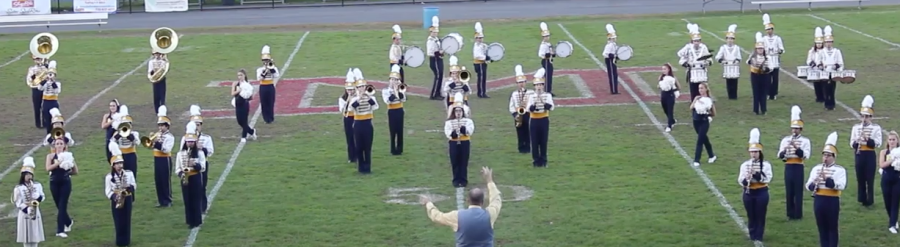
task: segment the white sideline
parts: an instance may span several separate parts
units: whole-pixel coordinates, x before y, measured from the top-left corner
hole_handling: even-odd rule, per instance
[[[824,18],[820,17],[816,15],[808,14],[809,17],[823,21],[835,26],[851,31],[869,38],[877,40],[889,45],[899,48],[900,48],[900,44],[894,43],[879,37],[867,34],[852,28],[843,25]]]
[[[782,68],[780,71],[794,79],[798,82],[806,86],[811,89],[814,89],[813,85],[805,80],[800,78],[791,72]],[[862,116],[854,109],[845,104],[840,101],[835,100],[835,104],[843,108],[852,115],[858,119]],[[700,30],[717,39],[725,43],[725,40],[719,36],[714,33],[701,28]],[[742,48],[740,49],[747,55],[751,54],[746,49]],[[691,23],[688,19],[683,19],[681,20],[687,23]]]
[[[725,208],[729,215],[742,231],[749,236],[749,231],[742,217],[738,215],[734,208],[711,180],[707,174],[699,167],[695,167],[691,165],[693,160],[675,138],[670,134],[664,131],[663,126],[646,104],[630,87],[628,83],[619,83],[632,97],[636,101],[643,111],[656,127],[666,138],[681,156],[687,161],[688,167],[691,167],[703,181],[707,187],[714,195],[718,200],[721,206]],[[559,22],[558,25],[576,45],[582,48],[601,69],[606,70],[605,64],[598,59],[595,54],[580,42]],[[754,241],[755,247],[763,247],[762,242]]]
[[[30,51],[26,51],[21,54],[15,57],[11,60],[3,64],[0,64],[0,68],[6,67],[7,66],[19,60],[26,55],[29,54]]]
[[[243,148],[245,147],[246,142],[240,142],[235,148],[224,170],[217,180],[216,184],[209,193],[208,198],[208,204],[207,209],[211,209],[214,199],[226,180]],[[284,65],[280,71],[282,76],[285,76],[293,60],[310,32],[306,31],[300,38],[291,54],[286,60]],[[192,247],[198,236],[199,231],[203,227],[197,227],[192,229],[184,246],[187,247]],[[248,124],[255,127],[255,125],[261,115],[261,104]],[[273,83],[276,87],[281,77],[274,79]],[[203,219],[205,220],[209,213],[203,214]]]

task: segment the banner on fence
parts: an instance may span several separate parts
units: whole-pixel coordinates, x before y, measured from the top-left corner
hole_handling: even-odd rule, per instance
[[[145,12],[169,12],[188,11],[188,0],[145,0]]]
[[[117,0],[73,0],[73,6],[74,12],[79,13],[115,13],[117,9]]]
[[[51,14],[51,0],[0,0],[0,16],[21,15],[36,15]]]

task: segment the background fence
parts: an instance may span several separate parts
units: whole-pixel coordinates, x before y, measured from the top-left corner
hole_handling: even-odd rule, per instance
[[[386,0],[189,0],[189,11],[236,9],[270,8],[293,7],[312,7],[345,6],[378,5],[391,4],[413,4],[432,3],[463,2],[486,2],[490,0]],[[119,0],[117,13],[140,13],[145,12],[144,0]],[[73,4],[72,0],[53,0],[52,13],[73,13]]]

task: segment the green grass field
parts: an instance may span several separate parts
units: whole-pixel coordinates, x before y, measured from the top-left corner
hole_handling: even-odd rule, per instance
[[[827,133],[839,130],[841,143],[846,143],[855,115],[841,107],[829,112],[814,101],[812,87],[791,77],[795,66],[804,63],[814,27],[833,23],[836,46],[843,50],[847,67],[859,71],[857,83],[838,86],[837,100],[856,112],[864,94],[874,95],[879,125],[888,130],[898,127],[894,77],[900,52],[896,7],[874,7],[869,10],[822,10],[809,17],[806,10],[771,12],[786,47],[779,100],[769,102],[768,116],[752,115],[748,77],[741,78],[739,100],[727,101],[719,65],[710,72],[712,93],[721,98],[711,134],[719,161],[693,169],[683,153],[692,155],[695,138],[687,104],[676,105],[680,122],[669,136],[655,122],[666,119],[654,95],[658,65],[677,61],[675,53],[687,40],[685,21],[699,23],[707,46],[717,50],[728,24],[738,23],[738,45],[752,48],[754,32],[762,30],[760,15],[713,14],[696,18],[692,15],[563,18],[538,20],[482,20],[487,42],[502,42],[506,49],[505,60],[489,65],[491,98],[470,100],[476,124],[470,170],[471,186],[482,186],[476,167],[491,166],[506,202],[494,232],[499,246],[751,246],[741,225],[744,213],[736,170],[746,158],[747,131],[758,126],[769,158],[781,137],[789,133],[789,106],[797,104],[804,108],[805,134],[813,141],[813,158],[807,162],[807,170],[817,161]],[[405,149],[402,156],[389,155],[385,111],[377,112],[372,176],[360,176],[346,161],[342,129],[335,105],[347,67],[360,67],[369,81],[387,81],[386,53],[391,34],[389,22],[346,26],[252,27],[225,31],[183,29],[179,50],[169,55],[171,62],[168,103],[176,137],[181,138],[190,104],[200,104],[207,112],[204,130],[215,138],[216,153],[211,159],[210,185],[212,205],[202,228],[192,233],[185,225],[179,187],[174,187],[175,207],[156,209],[150,150],[139,151],[140,175],[134,214],[132,246],[323,246],[452,246],[452,230],[429,222],[422,207],[415,205],[417,194],[434,194],[438,207],[446,211],[457,207],[446,154],[446,140],[440,130],[446,113],[441,102],[426,100],[432,77],[427,65],[405,69],[412,96],[407,103]],[[110,99],[117,98],[130,107],[136,130],[143,134],[156,129],[145,62],[149,51],[146,35],[150,29],[97,33],[57,33],[64,47],[52,58],[59,63],[59,78],[66,86],[60,98],[68,129],[81,144],[72,148],[83,173],[74,178],[69,212],[77,223],[67,239],[53,237],[56,211],[49,197],[42,209],[47,240],[41,246],[113,246],[113,226],[101,179],[108,171],[99,121]],[[547,21],[554,41],[567,40],[575,44],[574,56],[555,60],[558,109],[552,113],[548,169],[531,167],[531,156],[516,153],[514,125],[506,110],[514,66],[521,63],[529,73],[540,67],[534,53],[540,40],[538,22]],[[38,160],[46,154],[46,148],[32,149],[45,132],[33,128],[28,94],[20,79],[31,63],[27,58],[13,61],[25,52],[30,35],[6,35],[0,42],[0,57],[0,73],[9,83],[0,84],[1,125],[0,162],[13,165],[0,176],[0,190],[10,191],[18,178],[18,159],[30,149]],[[268,43],[284,75],[278,86],[277,122],[258,125],[260,139],[238,147],[240,130],[232,117],[227,87],[218,87],[220,81],[233,80],[235,71],[259,66],[259,48]],[[856,203],[856,186],[849,147],[842,145],[838,161],[850,172],[841,213],[842,246],[895,246],[898,236],[889,234],[879,192],[875,207],[865,208]],[[803,221],[786,221],[781,161],[770,160],[775,166],[765,246],[815,246],[818,241],[811,199],[805,200]],[[620,43],[634,46],[636,57],[620,63],[623,95],[609,96],[604,72],[591,56],[602,53],[606,23],[615,23]],[[460,32],[467,38],[459,63],[471,68],[472,21],[443,22],[441,33]],[[15,245],[15,209],[4,202],[0,204],[0,245]],[[424,47],[426,32],[414,24],[404,24],[404,43]],[[47,173],[39,172],[36,179],[47,184]]]

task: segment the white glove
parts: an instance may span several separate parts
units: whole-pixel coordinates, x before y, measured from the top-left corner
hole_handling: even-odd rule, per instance
[[[713,120],[713,117],[708,117],[708,121],[710,124]]]
[[[679,98],[681,94],[680,95],[680,91],[676,91],[674,92],[675,98]]]

